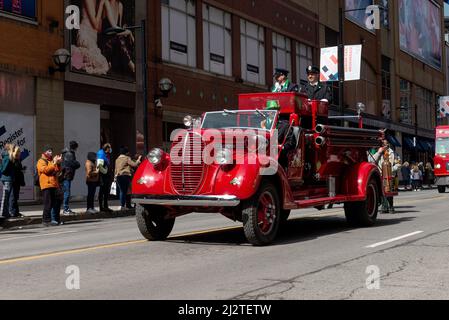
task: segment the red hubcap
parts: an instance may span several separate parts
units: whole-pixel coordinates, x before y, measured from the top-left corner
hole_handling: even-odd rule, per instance
[[[257,212],[258,225],[260,230],[263,234],[269,234],[273,228],[276,218],[276,208],[273,197],[270,193],[266,192],[262,194],[259,200]]]

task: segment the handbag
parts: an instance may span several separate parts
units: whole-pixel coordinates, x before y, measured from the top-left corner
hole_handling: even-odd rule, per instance
[[[111,187],[110,191],[110,195],[117,196],[117,185],[116,181],[113,181]]]

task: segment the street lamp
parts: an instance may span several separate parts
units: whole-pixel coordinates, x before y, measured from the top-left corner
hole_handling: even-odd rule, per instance
[[[67,49],[61,48],[62,49],[58,49],[53,55],[52,58],[54,63],[57,67],[58,68],[50,67],[49,68],[49,73],[53,76],[56,72],[60,72],[64,73],[71,60],[71,55]]]
[[[124,32],[127,30],[133,30],[137,29],[141,30],[142,34],[142,75],[143,97],[143,119],[144,151],[145,155],[148,154],[148,105],[147,70],[147,61],[146,28],[146,21],[141,19],[141,25],[131,26],[123,28],[116,26],[109,28],[104,31],[104,34],[110,36],[114,36]]]

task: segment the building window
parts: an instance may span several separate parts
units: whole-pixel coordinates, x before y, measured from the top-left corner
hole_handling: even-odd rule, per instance
[[[265,51],[264,28],[245,20],[241,19],[241,51],[242,73],[242,78],[246,81],[264,85],[266,84],[265,73]]]
[[[433,112],[432,108],[433,104],[433,96],[432,92],[421,87],[416,86],[416,107],[418,108],[417,113],[418,117],[417,121],[419,127],[427,129],[433,129]]]
[[[412,122],[411,97],[411,85],[408,81],[401,79],[400,82],[400,122],[403,123],[407,124],[411,124]]]
[[[296,59],[297,83],[299,83],[303,84],[307,83],[307,75],[306,70],[308,66],[313,65],[313,51],[312,47],[300,43],[296,43]]]
[[[390,28],[389,15],[389,0],[382,0],[381,5],[382,3],[383,9],[381,12],[382,22],[384,28],[388,29]]]
[[[13,0],[15,1],[7,0],[0,0],[0,15],[4,15],[8,17],[15,18],[25,21],[37,21],[37,7],[36,0],[26,0],[28,1],[20,0]]]
[[[390,59],[384,56],[382,56],[382,68],[381,72],[382,80],[382,114],[385,119],[390,120],[391,120],[391,113],[392,115],[391,108],[391,86]]]
[[[366,106],[366,113],[373,115],[379,115],[378,110],[378,105],[377,88],[378,86],[377,81],[377,77],[376,73],[372,67],[364,60],[362,60],[361,67],[361,79],[358,81],[350,81],[345,84],[345,88],[347,88],[345,95],[345,99],[346,107],[355,110],[358,102],[363,102]]]
[[[195,1],[191,0],[161,0],[162,6],[162,55],[164,60],[175,63],[189,66],[196,67],[196,36],[195,13]]]
[[[203,4],[203,35],[204,57],[204,69],[211,72],[224,75],[231,76],[232,74],[232,50],[231,27],[231,15],[228,13],[205,4]]]
[[[274,69],[279,68],[287,70],[290,72],[292,71],[291,68],[292,63],[291,62],[291,40],[285,36],[272,32],[273,61],[273,65]]]

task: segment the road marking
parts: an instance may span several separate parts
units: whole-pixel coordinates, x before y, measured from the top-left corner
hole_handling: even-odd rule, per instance
[[[37,255],[33,256],[24,257],[0,260],[0,265],[11,264],[11,263],[31,261],[45,258],[54,257],[72,254],[76,254],[88,252],[103,249],[107,249],[126,246],[137,244],[147,243],[147,240],[140,240],[136,241],[131,241],[119,243],[84,248],[50,253]]]
[[[65,231],[67,232],[63,232],[53,233],[43,234],[28,236],[17,237],[13,237],[1,239],[0,238],[0,242],[16,240],[33,238],[49,236],[65,234],[76,233],[79,231]]]
[[[417,231],[412,233],[398,237],[385,241],[381,242],[365,247],[366,248],[374,248],[397,241],[410,237],[423,233],[423,231]]]

